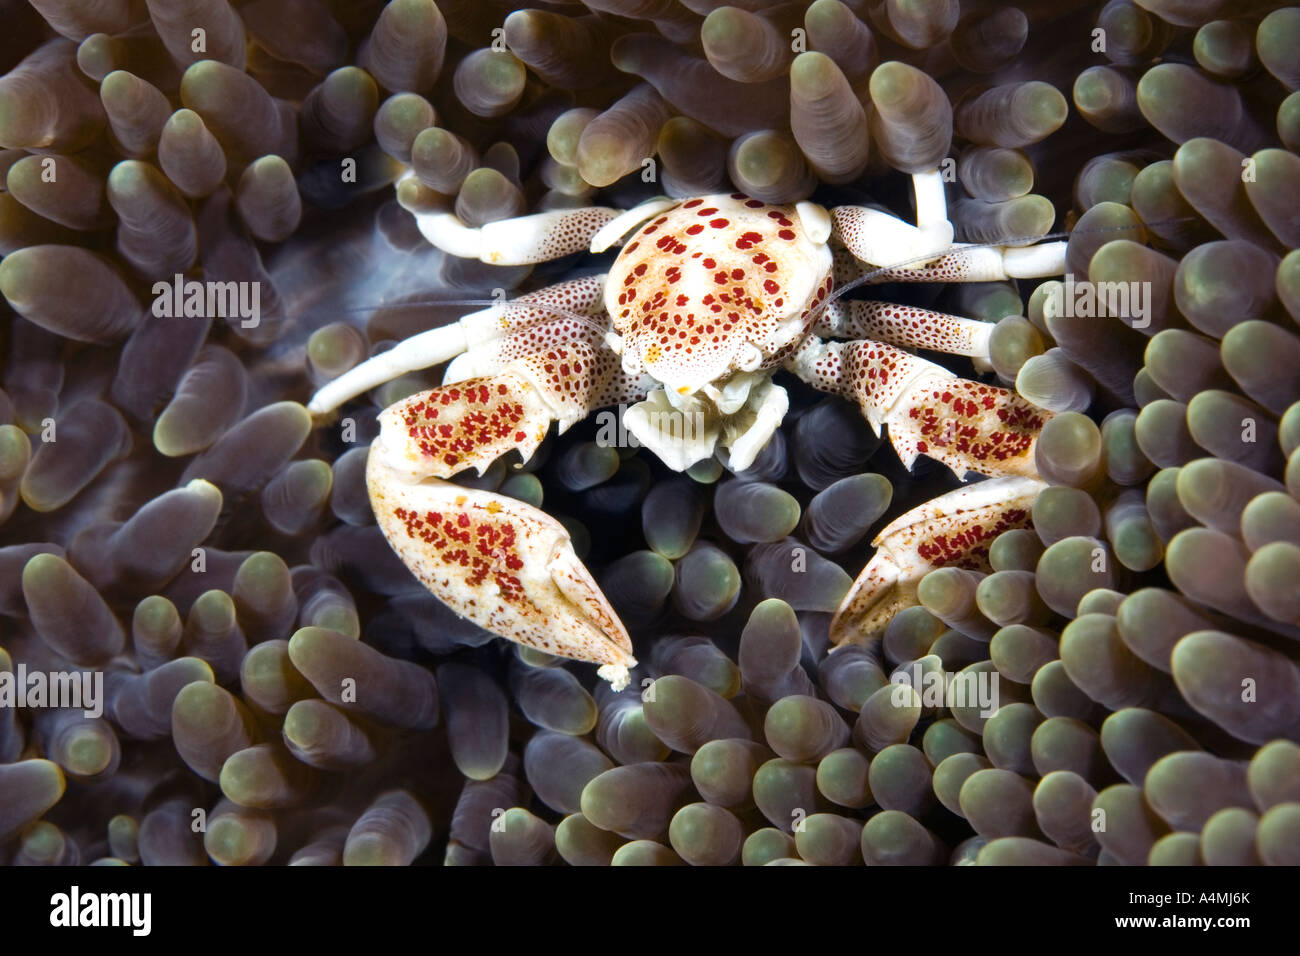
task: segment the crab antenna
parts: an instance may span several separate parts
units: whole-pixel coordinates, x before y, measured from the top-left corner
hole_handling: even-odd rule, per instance
[[[406,373],[433,366],[449,360],[465,351],[468,346],[467,336],[461,322],[456,322],[420,333],[402,341],[387,351],[370,358],[323,386],[312,398],[307,407],[312,414],[321,414],[332,410],[352,398]]]

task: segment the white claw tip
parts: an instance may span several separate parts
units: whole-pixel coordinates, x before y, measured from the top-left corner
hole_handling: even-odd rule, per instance
[[[747,342],[737,350],[735,361],[737,367],[743,371],[753,371],[761,365],[764,357],[762,351],[751,343]]]
[[[597,671],[597,676],[609,682],[613,691],[621,691],[628,686],[630,679],[629,667],[621,664],[606,664],[599,667]]]
[[[807,201],[801,201],[796,204],[796,211],[802,226],[810,241],[820,244],[826,242],[832,232],[832,221],[829,213],[823,206]]]

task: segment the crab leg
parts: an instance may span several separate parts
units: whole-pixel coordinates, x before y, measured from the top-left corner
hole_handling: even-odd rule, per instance
[[[678,199],[656,196],[627,211],[606,207],[590,207],[556,210],[492,222],[476,228],[468,225],[452,211],[413,212],[422,235],[435,247],[449,254],[499,265],[527,265],[555,259],[581,251],[602,252],[614,245],[630,230],[653,216],[680,203]]]
[[[814,333],[821,336],[878,341],[907,348],[920,348],[979,358],[988,359],[988,340],[994,324],[920,308],[873,300],[865,301],[838,299],[828,305],[814,326]]]
[[[313,415],[328,412],[354,397],[406,373],[434,366],[524,327],[565,317],[575,324],[581,324],[584,317],[601,313],[601,298],[605,276],[597,275],[563,282],[465,316],[453,323],[417,334],[356,366],[322,387],[307,405]]]
[[[943,367],[887,344],[872,341],[830,342],[810,335],[785,366],[815,388],[854,399],[878,435],[882,425],[888,425],[890,441],[909,470],[918,454],[925,454],[947,464],[960,479],[968,470],[992,476],[1035,476],[1034,447],[1038,433],[1050,413],[1032,406],[1013,391],[960,378]]]
[[[878,268],[859,258],[849,248],[839,247],[833,250],[835,283],[838,288],[867,276],[866,285],[893,282],[972,282],[1003,281],[1019,278],[1045,278],[1064,274],[1067,242],[1055,241],[1028,246],[1017,247],[955,243],[945,252],[925,264],[897,265]],[[906,263],[911,261],[895,254],[886,259],[891,263]],[[839,207],[835,212],[847,218],[851,212],[838,212],[855,207]]]
[[[574,553],[569,534],[559,522],[530,505],[497,493],[473,490],[442,480],[470,466],[482,471],[501,454],[516,449],[527,459],[544,439],[551,422],[570,423],[587,415],[589,401],[605,394],[617,364],[593,361],[590,347],[551,343],[551,348],[516,361],[495,375],[473,378],[414,395],[389,407],[380,415],[381,429],[369,452],[366,481],[377,522],[396,553],[430,591],[459,614],[508,639],[552,654],[597,663],[599,675],[621,690],[636,663],[626,630],[591,576]],[[569,388],[557,389],[559,362],[571,375]]]
[[[871,280],[877,282],[902,281],[929,282],[961,281],[976,282],[1061,275],[1065,270],[1065,241],[1031,246],[953,244],[954,230],[947,217],[943,177],[937,169],[912,175],[917,212],[917,226],[912,226],[883,210],[854,206],[838,206],[831,211],[832,236],[862,263],[882,268]],[[836,280],[837,286],[874,270],[855,269],[836,256]]]
[[[602,226],[591,238],[590,251],[594,253],[604,252],[622,239],[629,231],[658,214],[679,205],[682,200],[665,197],[655,197],[642,202],[629,210],[620,213]]]
[[[1036,245],[1016,247],[954,243],[947,252],[921,266],[884,269],[872,278],[871,282],[975,282],[998,281],[1021,278],[1042,278],[1062,275],[1065,271],[1066,241],[1056,241]]]
[[[954,228],[947,218],[944,187],[941,175],[936,168],[927,172],[914,174],[912,178],[917,210],[917,225],[913,226],[884,210],[857,206],[838,206],[831,210],[832,234],[861,261],[879,265],[897,262],[926,262],[944,253],[953,245]]]
[[[988,571],[988,549],[993,539],[1004,531],[1029,524],[1033,500],[1046,484],[1035,477],[1002,477],[959,488],[905,513],[882,530],[872,543],[877,550],[853,584],[831,621],[830,638],[835,645],[878,641],[896,611],[917,604],[917,586],[926,573],[937,568],[953,566]]]
[[[556,210],[492,222],[476,228],[467,225],[453,211],[414,213],[418,229],[433,246],[449,254],[499,265],[526,265],[555,259],[588,249],[592,237],[605,225],[619,215],[619,210],[606,207],[586,207],[576,209]]]

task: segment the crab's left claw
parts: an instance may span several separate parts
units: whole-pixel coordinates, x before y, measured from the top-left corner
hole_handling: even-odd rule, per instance
[[[951,566],[988,571],[988,550],[992,540],[1002,532],[1029,524],[1033,500],[1046,483],[1032,477],[1004,477],[980,482],[954,490],[908,512],[891,523],[873,540],[876,552],[847,593],[830,624],[830,638],[835,645],[878,641],[895,612],[916,604],[917,585],[928,571]]]
[[[1039,432],[1052,414],[1033,405],[1012,390],[963,379],[936,365],[933,372],[920,375],[907,387],[885,418],[891,443],[909,471],[917,455],[925,454],[946,464],[961,479],[970,470],[984,475],[1036,477],[1034,449]]]
[[[1029,403],[1013,391],[961,378],[946,368],[888,344],[873,341],[827,342],[811,337],[786,364],[802,378],[817,388],[853,399],[878,435],[882,426],[888,426],[890,441],[908,469],[922,453],[945,463],[961,478],[969,471],[990,476],[1036,476],[1034,449],[1038,434],[1052,414]]]

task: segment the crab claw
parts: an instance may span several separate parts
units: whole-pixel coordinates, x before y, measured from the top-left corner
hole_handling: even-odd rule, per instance
[[[1051,413],[1032,405],[1012,390],[963,379],[935,365],[936,372],[919,376],[904,392],[884,421],[888,425],[890,440],[908,470],[920,453],[945,463],[959,479],[969,471],[991,476],[1037,477],[1033,445]]]
[[[920,453],[947,464],[960,479],[970,470],[991,477],[1010,476],[1035,477],[1034,448],[1038,433],[1051,413],[1033,406],[1013,391],[960,378],[946,368],[888,344],[873,341],[829,342],[810,340],[786,365],[815,387],[854,399],[876,434],[887,424],[889,436],[904,465],[909,469]]]
[[[432,479],[417,483],[406,482],[386,464],[382,453],[372,450],[367,467],[367,485],[378,524],[401,560],[432,593],[459,614],[512,641],[552,654],[600,664],[598,673],[618,690],[627,685],[630,669],[636,665],[628,635],[613,609],[573,550],[569,534],[559,522],[532,506],[511,498]]]
[[[516,448],[527,458],[544,437],[555,412],[543,395],[518,373],[509,371],[488,378],[472,379],[420,393],[391,406],[380,415],[381,431],[371,446],[366,472],[369,497],[379,526],[401,560],[432,593],[460,615],[505,638],[555,655],[596,663],[599,675],[621,690],[636,664],[626,630],[572,547],[568,532],[557,520],[519,500],[441,480],[470,466],[481,471],[504,452]]]
[[[379,456],[400,481],[413,482],[430,477],[447,478],[471,466],[481,473],[501,455],[516,449],[524,460],[530,458],[547,434],[554,412],[539,391],[522,376],[510,370],[495,376],[473,378],[412,395],[386,408],[380,415],[381,432],[372,445],[371,461]]]
[[[879,640],[896,611],[917,604],[917,586],[924,575],[937,568],[953,566],[988,571],[988,549],[993,539],[1004,531],[1029,525],[1033,500],[1046,484],[1037,478],[1014,476],[986,480],[956,489],[907,512],[889,524],[872,542],[877,551],[857,578],[831,620],[830,637],[833,644],[870,643]]]

